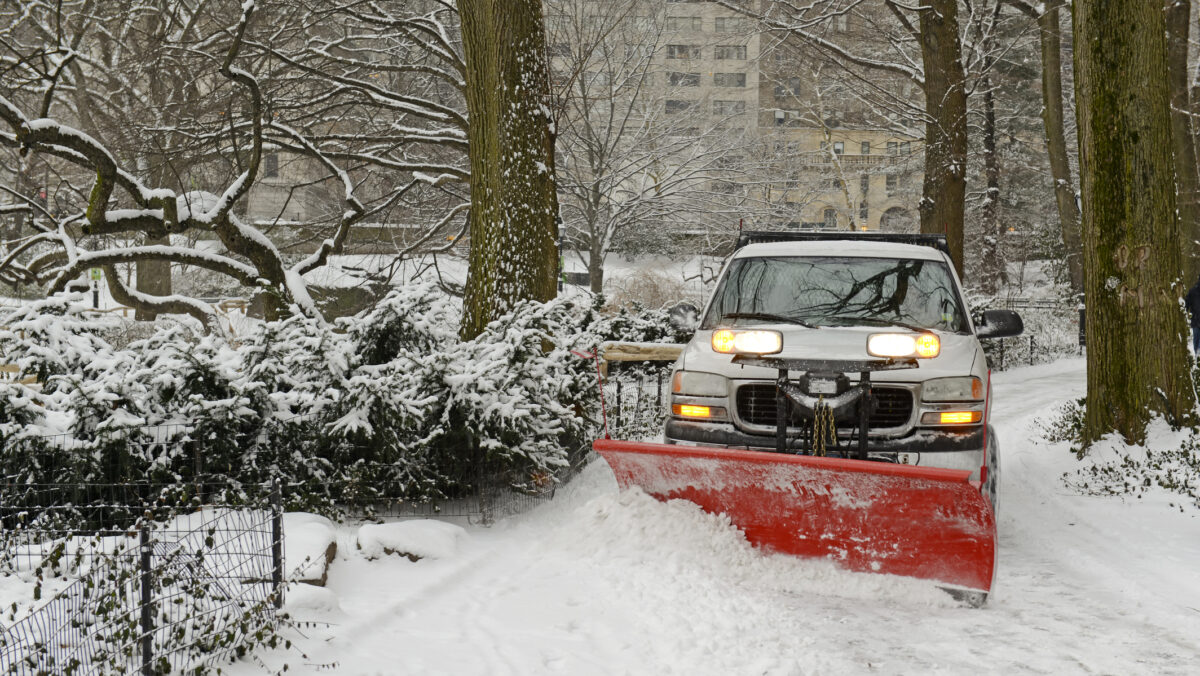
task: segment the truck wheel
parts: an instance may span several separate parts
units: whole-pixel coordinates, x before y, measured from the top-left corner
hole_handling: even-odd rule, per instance
[[[989,427],[988,432],[986,459],[987,473],[987,479],[981,487],[981,491],[993,507],[994,514],[998,515],[999,482],[1000,468],[999,457],[1000,449],[996,435],[993,429]]]

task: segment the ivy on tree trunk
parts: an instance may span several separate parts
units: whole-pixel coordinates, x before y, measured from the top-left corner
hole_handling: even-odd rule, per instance
[[[509,311],[521,300],[548,301],[556,295],[557,249],[557,202],[554,174],[554,138],[548,103],[549,87],[541,0],[458,0],[466,69],[466,99],[470,122],[468,130],[471,198],[469,267],[460,335],[467,340],[481,333],[488,323]]]
[[[1174,180],[1173,142],[1169,100],[1166,30],[1162,3],[1141,0],[1076,0],[1073,7],[1076,85],[1081,171],[1084,272],[1089,334],[1087,357],[1088,403],[1085,417],[1084,441],[1088,444],[1113,431],[1132,443],[1144,442],[1146,425],[1153,413],[1161,413],[1174,424],[1191,423],[1195,402],[1187,345],[1188,330],[1181,304],[1179,229]]]

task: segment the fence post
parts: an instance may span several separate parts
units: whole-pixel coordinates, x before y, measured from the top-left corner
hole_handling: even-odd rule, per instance
[[[618,435],[618,439],[620,437],[622,400],[622,381],[617,379],[616,402],[614,409],[614,428]]]
[[[1000,366],[999,370],[1003,371],[1005,363],[1005,348],[1004,350],[1005,343],[1005,339],[1001,338],[999,339],[1000,349]]]
[[[1030,334],[1030,365],[1034,365],[1035,361],[1035,336],[1032,334]]]
[[[274,591],[274,604],[277,609],[282,608],[284,597],[283,518],[283,511],[280,479],[276,478],[273,482],[271,493],[272,525],[272,580]]]
[[[141,636],[142,670],[143,676],[153,676],[153,617],[154,613],[152,603],[152,551],[147,524],[149,514],[148,511],[140,527],[140,568],[141,614],[140,622]]]
[[[663,371],[659,369],[657,376],[657,389],[656,408],[656,412],[661,412],[662,408],[663,388]]]

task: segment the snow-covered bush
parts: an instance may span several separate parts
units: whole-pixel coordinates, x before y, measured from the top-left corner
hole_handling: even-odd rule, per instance
[[[259,325],[232,344],[183,324],[162,323],[151,336],[117,349],[105,338],[105,326],[73,300],[53,300],[21,308],[0,319],[1,359],[39,382],[36,386],[0,383],[0,474],[31,482],[110,483],[145,480],[157,482],[221,482],[247,493],[279,476],[289,487],[289,507],[319,509],[336,502],[389,498],[420,499],[459,494],[474,488],[482,473],[502,475],[514,486],[541,485],[594,435],[599,416],[594,364],[571,353],[594,350],[602,340],[678,340],[664,312],[626,312],[603,318],[597,308],[568,300],[522,304],[469,342],[457,339],[459,308],[432,285],[399,288],[368,313],[329,324],[299,315]]]

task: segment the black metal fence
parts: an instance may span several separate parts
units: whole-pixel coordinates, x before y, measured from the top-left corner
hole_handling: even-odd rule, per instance
[[[608,432],[614,438],[636,440],[653,440],[661,436],[670,394],[670,362],[614,362],[609,364],[609,374],[603,389],[608,418]]]
[[[1083,347],[1080,342],[1079,315],[1076,302],[1070,300],[1009,298],[988,305],[991,307],[1010,309],[1019,312],[1025,325],[1025,332],[1019,337],[985,340],[982,343],[991,368],[1000,371],[1010,368],[1046,363],[1062,358],[1081,355]]]
[[[277,610],[283,599],[285,533],[282,528],[284,505],[302,502],[309,483],[284,480],[265,485],[239,483],[205,465],[205,443],[189,438],[187,425],[126,430],[121,439],[80,440],[68,435],[10,440],[3,449],[6,458],[23,457],[21,476],[0,476],[0,577],[5,577],[6,596],[16,587],[25,593],[13,606],[0,609],[0,674],[196,673],[273,639]],[[377,479],[388,474],[364,466],[361,480],[345,477],[322,489],[337,500],[321,506],[343,517],[460,519],[484,526],[544,503],[589,460],[591,447],[584,444],[568,453],[563,466],[519,479],[469,454],[466,460],[478,468],[465,490],[443,500],[410,500],[403,481]],[[193,473],[174,482],[38,483],[37,478],[79,475],[77,463],[94,462],[97,447],[111,448],[101,468],[89,465],[84,470],[119,477],[131,473],[119,466],[126,457],[181,459]]]
[[[280,487],[264,491],[271,498],[264,504],[222,505],[200,500],[193,486],[16,484],[6,481],[0,507],[0,573],[25,584],[29,593],[24,602],[15,601],[0,621],[0,673],[17,675],[204,672],[210,666],[243,654],[257,644],[273,643],[276,611],[283,601],[284,559]]]

